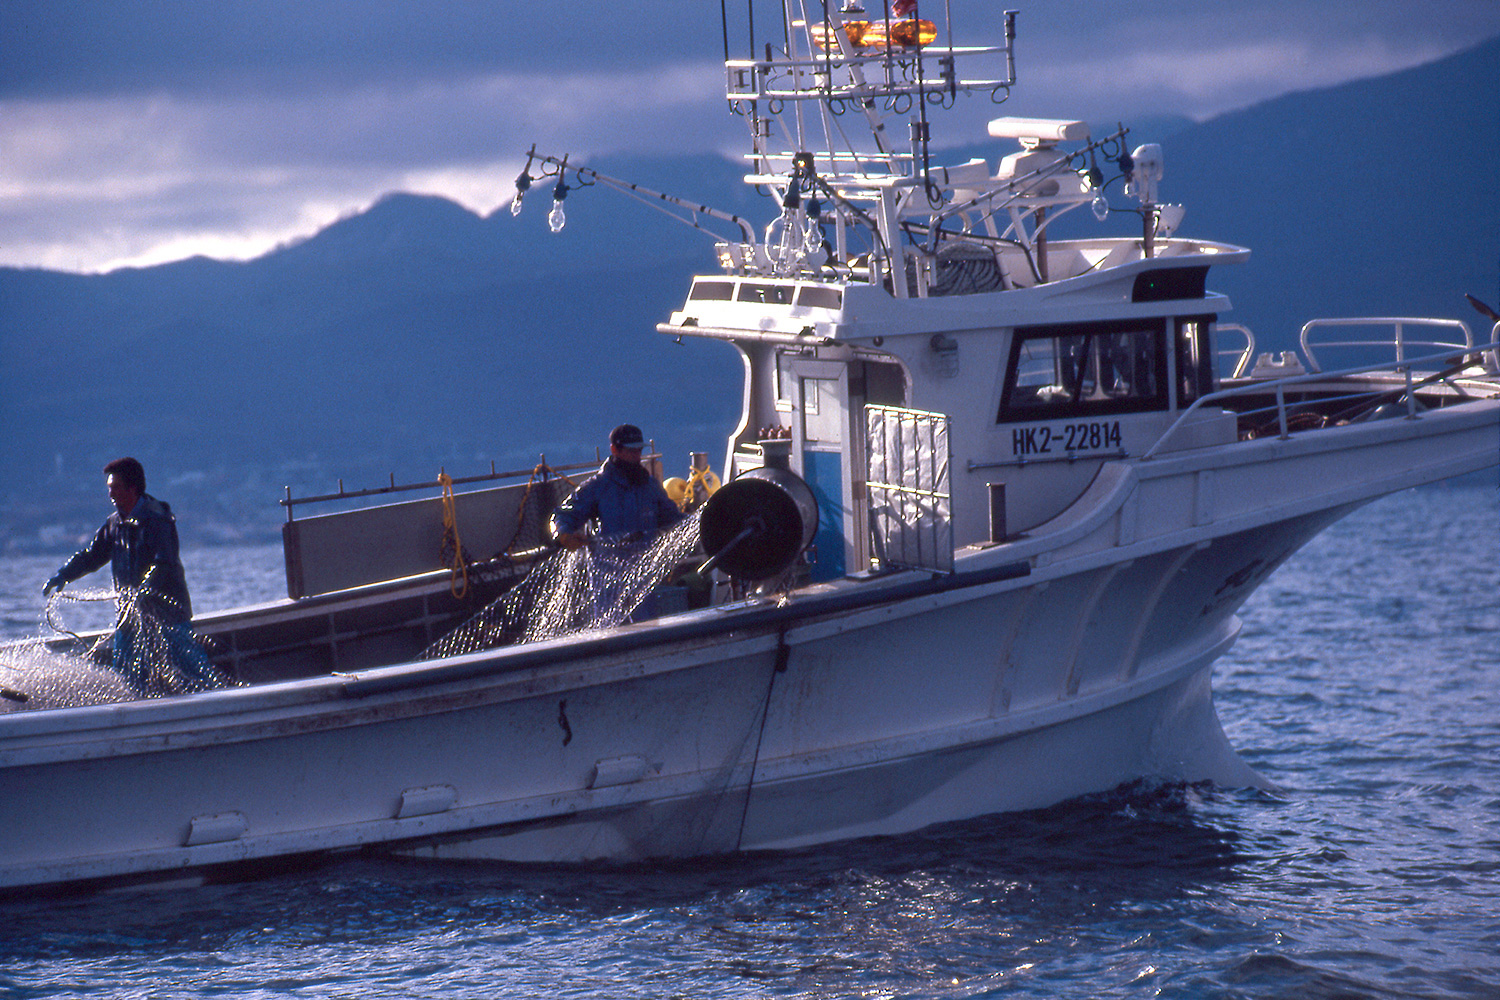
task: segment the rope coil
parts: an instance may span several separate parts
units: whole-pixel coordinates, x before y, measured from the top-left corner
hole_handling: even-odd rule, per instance
[[[468,582],[467,555],[463,549],[457,526],[455,502],[452,477],[444,471],[437,477],[442,489],[442,502],[444,533],[440,559],[443,565],[451,568],[450,591],[456,599],[461,599],[468,593]]]

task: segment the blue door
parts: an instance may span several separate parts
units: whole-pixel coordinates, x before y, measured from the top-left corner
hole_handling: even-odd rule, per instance
[[[802,379],[801,450],[803,477],[811,489],[819,506],[819,527],[814,539],[816,555],[810,576],[815,582],[842,577],[846,573],[843,450],[847,417],[842,369],[826,363],[804,363]]]
[[[842,504],[843,483],[842,479],[841,456],[838,452],[816,451],[804,451],[804,476],[818,504],[819,524],[815,537],[816,559],[811,571],[811,580],[820,581],[838,578],[845,574],[844,520]]]

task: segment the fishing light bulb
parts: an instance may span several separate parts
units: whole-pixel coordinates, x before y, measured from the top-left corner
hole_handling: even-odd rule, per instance
[[[1103,222],[1108,216],[1110,209],[1102,188],[1096,188],[1093,197],[1091,204],[1091,210],[1098,221]]]
[[[554,189],[554,203],[548,218],[549,226],[553,233],[561,232],[566,224],[566,218],[563,205],[569,189],[563,181],[559,180]]]
[[[523,170],[516,180],[516,192],[510,207],[510,211],[513,217],[519,215],[521,211],[523,198],[531,183],[531,179],[528,172]]]
[[[823,242],[823,236],[821,225],[822,204],[820,199],[815,196],[807,202],[806,213],[804,221],[804,254],[811,255],[821,249]]]

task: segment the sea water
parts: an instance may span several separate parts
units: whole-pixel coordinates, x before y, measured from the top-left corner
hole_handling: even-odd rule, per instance
[[[1410,490],[1360,510],[1325,532],[1263,585],[1244,610],[1245,633],[1215,667],[1217,702],[1232,744],[1278,788],[1267,792],[1146,782],[1039,811],[984,819],[907,836],[762,856],[622,867],[344,861],[232,885],[0,903],[0,997],[982,997],[1357,998],[1500,997],[1500,502],[1493,486]],[[187,553],[189,581],[200,609],[277,597],[282,581],[275,547]],[[10,637],[37,633],[41,587],[60,559],[0,559],[0,621]]]

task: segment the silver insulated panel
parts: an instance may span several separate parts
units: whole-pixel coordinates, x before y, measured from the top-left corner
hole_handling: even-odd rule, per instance
[[[869,514],[873,553],[883,566],[919,569],[952,573],[954,548],[951,497],[951,453],[947,415],[880,405],[866,405]]]

